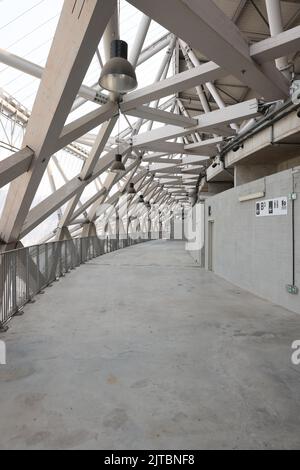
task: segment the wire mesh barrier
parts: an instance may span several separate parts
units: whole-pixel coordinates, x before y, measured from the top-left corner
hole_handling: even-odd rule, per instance
[[[14,316],[20,313],[25,304],[32,301],[34,297],[55,281],[77,267],[95,258],[105,254],[150,240],[149,234],[142,234],[137,237],[124,239],[112,238],[107,237],[101,239],[96,237],[82,238],[55,242],[18,249],[0,254],[0,331],[6,329],[7,322]]]

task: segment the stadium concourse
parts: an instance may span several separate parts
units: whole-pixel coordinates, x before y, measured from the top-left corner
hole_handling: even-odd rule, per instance
[[[134,0],[2,0],[0,4],[0,449],[166,449],[299,449],[300,334],[300,4],[298,0],[163,0]]]

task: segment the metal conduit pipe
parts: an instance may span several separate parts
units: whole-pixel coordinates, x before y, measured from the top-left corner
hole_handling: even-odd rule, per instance
[[[291,98],[280,107],[273,111],[268,115],[264,117],[260,120],[255,122],[254,126],[249,129],[247,129],[237,137],[233,139],[230,143],[223,148],[221,152],[221,156],[223,157],[237,145],[242,144],[245,140],[254,135],[278,121],[298,108],[299,108],[299,104],[294,104]]]

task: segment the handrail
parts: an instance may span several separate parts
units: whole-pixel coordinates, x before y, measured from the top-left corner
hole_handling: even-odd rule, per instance
[[[151,234],[141,234],[135,239],[129,236],[125,239],[113,237],[97,238],[99,237],[78,238],[21,248],[11,251],[0,253],[0,332],[6,331],[8,323],[13,316],[22,314],[21,309],[47,287],[72,270],[93,259],[108,253],[147,241],[151,240]]]

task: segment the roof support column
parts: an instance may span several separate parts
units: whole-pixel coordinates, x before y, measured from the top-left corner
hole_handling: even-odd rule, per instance
[[[284,31],[282,15],[281,6],[280,0],[266,0],[266,5],[269,23],[271,36],[276,36]],[[290,80],[291,76],[290,72],[288,69],[289,64],[288,63],[287,57],[284,57],[276,59],[276,65],[279,70]]]
[[[141,20],[139,26],[135,39],[133,48],[130,55],[129,60],[134,68],[136,68],[146,37],[151,23],[151,18],[145,15],[143,15]]]

